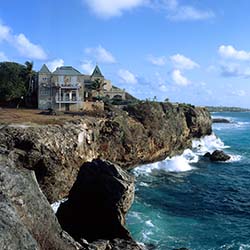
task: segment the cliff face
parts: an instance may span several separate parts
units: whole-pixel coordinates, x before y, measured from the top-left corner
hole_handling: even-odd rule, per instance
[[[10,151],[10,157],[15,161],[18,166],[34,170],[40,186],[42,190],[50,202],[57,200],[68,195],[69,190],[73,185],[81,165],[87,161],[91,161],[96,158],[101,158],[117,164],[124,168],[129,168],[141,164],[161,160],[168,156],[170,156],[180,153],[186,148],[191,146],[191,139],[195,137],[200,137],[211,133],[211,119],[209,114],[205,109],[201,108],[183,105],[174,106],[169,103],[152,103],[147,102],[129,106],[121,110],[111,108],[106,116],[101,118],[88,117],[80,119],[60,125],[35,126],[25,127],[7,126],[0,129],[0,146]]]

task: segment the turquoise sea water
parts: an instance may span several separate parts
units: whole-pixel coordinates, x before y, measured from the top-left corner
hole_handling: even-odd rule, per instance
[[[136,176],[136,194],[135,201],[127,217],[128,227],[137,241],[151,245],[151,249],[166,250],[184,247],[194,250],[215,250],[219,249],[232,250],[245,250],[250,249],[250,113],[212,113],[213,117],[224,117],[230,119],[232,123],[228,124],[213,124],[213,130],[215,134],[193,142],[193,149],[185,151],[183,155],[160,162],[139,167],[133,171]],[[201,156],[208,151],[212,152],[215,148],[222,149],[233,157],[227,163],[212,163]]]

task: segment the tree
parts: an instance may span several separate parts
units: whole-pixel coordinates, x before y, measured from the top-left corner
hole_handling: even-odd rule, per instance
[[[2,102],[6,102],[10,101],[14,99],[21,98],[21,96],[25,96],[27,89],[26,79],[25,66],[17,63],[11,62],[3,62],[1,63],[0,64],[0,101]]]
[[[33,91],[33,86],[32,82],[33,74],[33,62],[26,61],[25,63],[26,67],[26,70],[28,85],[27,95],[31,95]]]
[[[103,79],[98,78],[96,79],[92,82],[91,89],[97,92],[98,93],[97,97],[99,98],[100,97],[100,93],[103,89],[103,88],[106,84]]]
[[[157,96],[154,96],[153,98],[153,102],[156,102],[157,100]]]

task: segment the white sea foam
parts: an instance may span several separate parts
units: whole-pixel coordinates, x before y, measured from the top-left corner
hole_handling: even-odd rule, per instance
[[[182,153],[184,154],[172,157],[168,157],[164,160],[150,164],[143,165],[138,167],[134,170],[135,175],[146,174],[150,174],[156,171],[177,172],[182,172],[189,171],[196,168],[190,164],[196,163],[199,161],[199,157],[204,155],[205,153],[209,152],[211,153],[216,150],[220,150],[225,149],[230,147],[225,145],[221,139],[214,134],[198,139],[194,139],[192,142],[192,149],[187,149]],[[243,158],[239,155],[230,155],[231,159],[226,162],[234,162],[239,161]],[[140,184],[143,186],[145,183]]]
[[[148,187],[150,185],[144,182],[140,182],[139,185],[141,186]]]
[[[158,170],[169,172],[183,172],[192,170],[194,168],[188,163],[194,163],[198,162],[199,158],[198,156],[189,149],[186,149],[183,153],[182,155],[175,156],[171,158],[169,157],[162,161],[157,162],[150,164],[148,164],[138,167],[134,170],[136,175],[137,174],[148,174]]]
[[[208,152],[212,153],[215,150],[219,150],[227,148],[229,148],[229,146],[225,146],[225,145],[220,138],[216,137],[216,135],[215,134],[211,134],[213,135],[206,136],[202,138],[193,140],[192,143],[192,147],[195,152],[199,155],[202,155]]]
[[[155,227],[152,222],[151,220],[148,220],[144,223],[148,226],[151,227]]]
[[[235,155],[229,154],[230,158],[228,161],[225,162],[237,162],[242,160],[242,156],[240,155]]]
[[[66,200],[67,202],[67,198],[54,202],[55,203],[51,204],[52,210],[53,208],[54,213],[56,213],[61,203],[65,202]]]
[[[241,244],[239,248],[239,250],[250,250],[250,244]]]

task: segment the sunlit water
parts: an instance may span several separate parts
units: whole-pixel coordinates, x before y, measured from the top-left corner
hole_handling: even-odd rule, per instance
[[[166,250],[184,247],[194,250],[222,249],[229,250],[245,250],[250,249],[250,113],[214,113],[213,117],[222,117],[230,119],[231,124],[213,124],[213,130],[215,134],[193,142],[193,150],[185,150],[184,154],[164,161],[139,167],[133,171],[136,177],[136,194],[135,201],[127,217],[128,227],[137,241],[153,246],[153,249]],[[222,149],[232,157],[227,163],[212,163],[201,156],[207,152],[211,152],[216,149]]]

